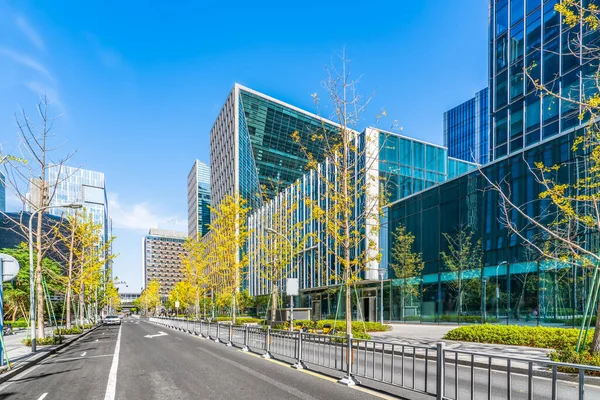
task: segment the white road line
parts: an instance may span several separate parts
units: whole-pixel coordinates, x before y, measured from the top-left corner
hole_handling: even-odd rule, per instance
[[[39,398],[38,400],[42,400],[49,394],[47,393],[43,393]]]
[[[117,375],[119,356],[120,346],[120,342],[122,326],[120,325],[112,363],[110,371],[105,394],[104,400],[115,400],[116,391]]]
[[[88,352],[83,352],[81,355],[81,357],[84,357],[87,353]]]
[[[98,342],[99,340],[100,339],[96,339],[95,342]],[[119,331],[119,333],[120,333],[120,332]]]

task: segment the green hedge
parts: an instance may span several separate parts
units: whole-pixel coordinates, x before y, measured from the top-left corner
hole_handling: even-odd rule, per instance
[[[564,350],[553,351],[549,356],[552,361],[577,364],[583,364],[595,366],[600,366],[600,355],[594,355],[590,354],[587,350],[581,353],[576,353],[574,349],[562,349]],[[576,373],[579,371],[577,369],[561,367],[557,369],[562,372],[572,373]],[[586,371],[586,374],[591,375],[600,376],[600,372],[590,371]]]
[[[11,321],[4,321],[4,325],[11,325],[13,329],[18,328],[27,328],[28,326],[28,325],[27,321],[20,319],[22,320],[17,320],[13,322]]]
[[[567,328],[533,327],[525,326],[503,325],[489,325],[485,324],[460,327],[449,331],[444,337],[444,339],[483,343],[511,345],[524,346],[562,350],[574,349],[577,343],[579,333],[579,329]],[[588,336],[590,342],[593,335],[593,329]]]

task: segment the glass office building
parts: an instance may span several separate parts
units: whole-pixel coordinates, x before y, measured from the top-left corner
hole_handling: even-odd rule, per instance
[[[334,124],[315,115],[240,85],[236,83],[211,130],[211,200],[214,205],[218,205],[226,194],[240,193],[253,209],[259,207],[264,199],[271,199],[282,190],[303,176],[308,162],[301,149],[303,145],[318,159],[322,159],[323,152],[318,143],[311,140],[311,135],[327,129],[335,129]],[[302,146],[294,142],[292,134],[298,131]]]
[[[475,97],[444,113],[443,127],[444,129],[444,146],[447,147],[449,156],[463,160],[480,164],[484,164],[488,163],[490,150],[489,143],[489,126],[488,87],[476,93]]]
[[[102,232],[100,236],[101,243],[106,243],[111,234],[110,222],[104,174],[99,172],[61,165],[56,165],[48,167],[48,181],[55,185],[55,192],[49,205],[53,206],[65,204],[82,203],[85,211],[91,215],[94,222],[100,225]],[[48,212],[53,215],[60,216],[66,214],[74,214],[76,210],[65,208],[52,208]],[[104,266],[108,269],[108,264]]]
[[[248,272],[248,288],[253,296],[270,294],[271,283],[264,269],[265,260],[261,250],[261,242],[266,236],[265,229],[272,226],[275,219],[285,218],[283,226],[290,227],[285,234],[301,248],[294,262],[299,272],[289,271],[298,277],[304,305],[314,307],[313,313],[328,317],[327,307],[318,306],[320,299],[341,283],[339,279],[343,272],[335,256],[328,248],[334,242],[328,235],[322,223],[312,219],[311,211],[314,203],[326,211],[330,201],[330,192],[325,189],[325,185],[335,185],[336,175],[330,163],[322,162],[317,169],[308,172],[274,198],[252,212],[249,218],[250,235],[248,242],[249,265]],[[414,194],[476,168],[475,164],[449,158],[447,148],[397,134],[368,127],[357,136],[361,155],[375,162],[370,163],[358,162],[359,180],[363,174],[375,177],[364,180],[377,183],[356,197],[354,215],[360,215],[365,220],[356,222],[356,229],[364,232],[364,237],[375,242],[378,248],[387,249],[388,233],[386,218],[379,224],[364,223],[369,219],[363,208],[382,200],[391,202]],[[361,277],[367,281],[377,280],[377,267],[387,265],[388,254],[383,254],[382,260],[366,266]],[[365,251],[366,245],[359,243],[352,252]],[[381,218],[375,211],[374,218]],[[365,140],[366,136],[377,140]],[[361,148],[365,145],[373,148]]]
[[[425,265],[421,275],[406,282],[415,289],[405,302],[406,310],[400,310],[402,280],[394,279],[394,269],[388,270],[391,278],[386,284],[384,295],[386,299],[384,317],[393,320],[432,322],[453,322],[470,323],[482,321],[500,323],[573,325],[577,318],[582,316],[585,299],[590,287],[591,276],[580,267],[542,259],[516,235],[506,228],[498,193],[492,190],[485,190],[490,186],[478,170],[397,201],[388,208],[389,232],[393,232],[400,223],[415,235],[414,251],[421,252]],[[573,179],[586,173],[586,163],[575,162],[576,156],[571,148],[575,133],[570,133],[546,142],[520,153],[485,166],[482,171],[492,181],[507,180],[513,203],[526,210],[528,215],[549,215],[549,201],[538,198],[542,188],[530,171],[529,166],[542,159],[548,166],[567,162],[571,166],[561,173],[563,179]],[[481,240],[483,255],[481,267],[461,272],[460,279],[464,288],[461,310],[458,310],[458,272],[449,270],[442,260],[441,253],[448,249],[443,233],[453,235],[460,227],[467,227]],[[590,249],[600,249],[599,237],[591,235],[583,238]],[[523,227],[525,221],[516,213],[511,213],[511,223]],[[536,238],[540,232],[529,226],[525,233],[529,239]]]
[[[193,238],[198,238],[203,236],[209,231],[210,217],[210,170],[209,166],[199,160],[196,160],[188,176],[188,237]]]
[[[489,0],[489,78],[492,158],[497,159],[535,145],[572,129],[586,122],[578,119],[579,106],[573,102],[561,100],[551,95],[540,96],[541,92],[535,88],[535,80],[557,95],[577,101],[597,91],[595,80],[598,65],[594,60],[583,56],[579,40],[581,36],[584,45],[597,44],[600,32],[587,30],[579,25],[569,28],[561,24],[561,18],[554,8],[559,0]]]

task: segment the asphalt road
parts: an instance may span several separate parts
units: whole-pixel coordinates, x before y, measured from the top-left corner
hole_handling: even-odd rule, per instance
[[[296,370],[278,362],[265,360],[256,355],[225,346],[184,333],[160,327],[143,321],[127,320],[120,326],[103,326],[45,361],[0,385],[0,399],[38,400],[97,399],[111,400],[150,399],[274,399],[331,400],[354,399],[369,400],[387,397],[359,388],[351,388],[338,384],[335,379],[319,376],[313,373]],[[150,338],[146,335],[161,335]]]

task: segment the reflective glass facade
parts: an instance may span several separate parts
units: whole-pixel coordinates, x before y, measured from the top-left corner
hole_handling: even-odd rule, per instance
[[[326,243],[332,243],[321,223],[311,219],[311,202],[326,210],[329,204],[328,193],[325,189],[326,182],[335,184],[335,172],[330,164],[325,162],[320,164],[317,171],[310,171],[302,176],[296,183],[288,187],[277,196],[252,212],[248,221],[250,232],[248,243],[249,264],[248,287],[252,295],[263,295],[270,292],[270,284],[261,268],[260,241],[266,236],[264,230],[271,226],[273,219],[285,215],[288,221],[283,225],[297,227],[298,232],[290,232],[290,239],[307,238],[295,262],[298,266],[300,289],[304,291],[325,287],[333,287],[339,283],[339,278],[342,274],[341,267],[326,247]],[[391,202],[418,192],[458,175],[465,173],[476,168],[475,164],[448,158],[446,148],[396,134],[367,127],[358,137],[358,149],[364,149],[365,157],[378,158],[372,167],[363,169],[365,165],[364,160],[358,162],[359,179],[381,183],[375,185],[355,200],[357,209],[354,215],[364,215],[362,206],[380,201],[380,190],[386,190],[386,201]],[[383,221],[381,228],[371,239],[377,241],[382,249],[387,249],[387,224]],[[379,265],[375,265],[363,272],[363,279],[378,279],[376,269]],[[364,229],[365,236],[369,236],[368,230],[373,226],[357,220],[358,229]],[[289,207],[294,203],[298,204],[298,210],[282,212],[282,207]],[[387,265],[387,254],[383,254],[382,265]],[[364,251],[363,243],[352,251]],[[375,178],[362,178],[367,174]],[[364,148],[368,143],[373,148]],[[375,140],[364,140],[368,136]]]
[[[303,145],[319,160],[323,158],[323,152],[318,143],[310,140],[310,136],[323,130],[323,122],[326,129],[335,129],[333,125],[317,116],[243,86],[236,84],[211,131],[211,186],[213,204],[218,204],[225,194],[240,193],[254,209],[259,207],[264,199],[270,199],[305,174],[308,161],[301,150]],[[292,133],[298,131],[302,146],[292,140]]]
[[[422,275],[411,279],[409,283],[415,290],[406,303],[408,309],[400,310],[401,280],[393,279],[388,283],[389,307],[386,316],[394,320],[433,322],[481,322],[485,317],[486,322],[531,324],[543,323],[572,324],[575,318],[582,315],[585,295],[589,285],[589,278],[580,268],[541,260],[525,246],[520,238],[507,229],[502,221],[500,202],[497,192],[486,190],[488,183],[478,171],[459,177],[392,204],[388,210],[389,233],[402,223],[415,237],[414,251],[422,253],[425,266]],[[549,201],[539,199],[540,187],[527,167],[540,160],[550,166],[568,161],[570,166],[557,179],[572,179],[585,173],[585,164],[572,162],[575,158],[571,146],[574,134],[569,134],[542,144],[517,155],[490,164],[482,170],[493,181],[505,180],[509,183],[512,199],[518,205],[524,207],[529,215],[545,215],[548,211]],[[459,226],[469,227],[482,242],[483,262],[481,268],[461,272],[461,279],[464,290],[461,310],[458,310],[457,272],[449,271],[441,259],[441,251],[447,251],[447,244],[442,233],[454,234]],[[586,237],[587,245],[596,250],[600,248],[598,238]],[[511,222],[520,227],[525,223],[515,212]],[[531,227],[527,232],[528,237],[536,237],[537,231]],[[391,247],[392,237],[388,232],[388,240]],[[389,276],[393,278],[395,273],[390,269]]]
[[[490,58],[489,71],[490,105],[493,158],[497,159],[570,130],[585,122],[578,119],[579,107],[568,101],[562,101],[550,95],[540,96],[532,80],[537,80],[554,93],[577,101],[596,90],[594,79],[597,69],[597,62],[583,57],[577,44],[580,36],[585,45],[597,44],[600,31],[590,32],[578,25],[570,29],[561,24],[560,15],[553,8],[559,0],[490,0],[489,49]],[[524,68],[529,72],[530,78],[524,74]]]
[[[475,97],[460,105],[444,113],[444,146],[448,148],[448,155],[451,157],[481,164],[486,164],[489,160],[489,128],[488,87],[476,93]]]

